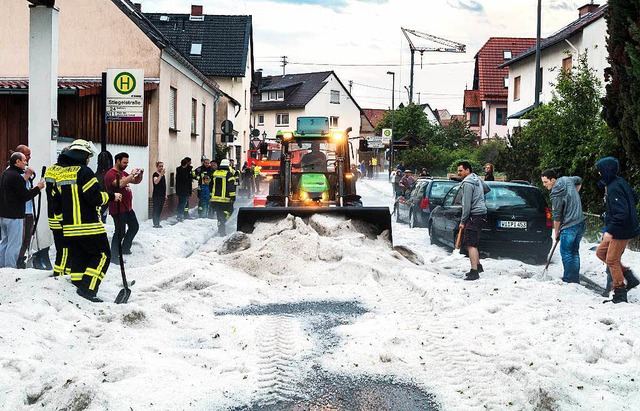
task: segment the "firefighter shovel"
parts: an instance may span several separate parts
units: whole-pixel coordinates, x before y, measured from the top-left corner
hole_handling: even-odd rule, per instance
[[[115,304],[120,304],[127,303],[129,298],[131,294],[131,291],[128,285],[126,277],[122,248],[121,228],[120,205],[120,201],[117,201],[116,206],[117,215],[116,226],[116,232],[118,244],[118,250],[121,274],[124,288],[120,290],[115,300]],[[118,173],[117,178],[117,183],[118,189],[120,186],[120,179]]]

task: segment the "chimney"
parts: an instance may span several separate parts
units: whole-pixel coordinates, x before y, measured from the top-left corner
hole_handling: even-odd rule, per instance
[[[263,71],[262,69],[258,69],[258,70],[254,72],[254,81],[256,89],[260,89],[260,88],[262,84],[262,79]]]
[[[195,16],[203,16],[203,6],[201,5],[192,5],[191,8],[191,16],[197,17]]]
[[[142,7],[141,3],[134,3],[134,5],[137,11],[142,12]]]
[[[593,4],[593,1],[589,4],[583,5],[582,7],[578,8],[579,14],[579,18],[581,18],[585,15],[589,13],[593,12],[601,6],[598,4]]]

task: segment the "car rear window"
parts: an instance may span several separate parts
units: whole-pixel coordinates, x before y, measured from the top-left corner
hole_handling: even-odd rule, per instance
[[[492,186],[490,191],[485,195],[485,201],[487,208],[493,210],[513,208],[525,208],[539,210],[544,210],[545,204],[544,199],[539,190],[533,187],[521,186]]]
[[[453,181],[441,181],[443,182],[434,181],[432,184],[431,191],[428,198],[442,199],[447,193],[457,182]]]

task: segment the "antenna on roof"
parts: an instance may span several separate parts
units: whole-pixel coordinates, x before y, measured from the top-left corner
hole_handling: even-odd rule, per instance
[[[282,62],[281,66],[283,69],[283,77],[285,74],[285,68],[288,63],[287,60],[287,56],[281,56],[282,60]]]

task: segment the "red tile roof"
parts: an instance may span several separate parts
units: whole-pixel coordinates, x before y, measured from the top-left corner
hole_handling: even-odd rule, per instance
[[[369,120],[373,126],[375,128],[380,120],[384,117],[387,112],[387,110],[381,109],[363,109],[363,111],[365,115]]]
[[[511,57],[514,57],[536,44],[536,38],[531,38],[491,37],[478,52],[475,57],[476,61],[476,66],[474,76],[474,89],[480,90],[481,96],[481,100],[502,100],[506,101],[508,96],[508,89],[504,87],[504,78],[508,76],[508,68],[499,68],[497,67],[506,61],[503,54],[504,51],[511,51]]]
[[[474,108],[481,109],[482,107],[480,90],[464,90],[464,106],[465,110],[469,108]]]
[[[64,78],[58,78],[58,90],[76,90],[80,96],[95,94],[99,94],[101,86],[101,79],[89,78],[80,78],[76,79]],[[28,90],[29,82],[29,78],[0,78],[0,94],[6,90],[20,90],[25,92]],[[152,90],[157,88],[158,82],[157,80],[149,79],[145,79],[145,90]]]

